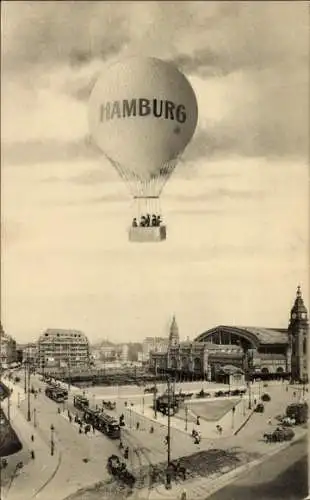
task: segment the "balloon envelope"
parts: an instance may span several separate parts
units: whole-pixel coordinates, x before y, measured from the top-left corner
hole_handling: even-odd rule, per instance
[[[171,64],[155,58],[130,58],[110,66],[98,79],[91,93],[89,104],[89,119],[90,131],[96,144],[115,165],[120,173],[124,172],[124,177],[130,180],[135,179],[145,183],[168,172],[170,167],[174,167],[178,157],[183,151],[193,136],[197,124],[198,114],[197,103],[194,91],[186,78],[176,67]]]

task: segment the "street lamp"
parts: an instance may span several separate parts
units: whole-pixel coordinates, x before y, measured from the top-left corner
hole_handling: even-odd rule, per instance
[[[144,416],[145,400],[145,395],[144,391],[145,389],[145,385],[143,382],[142,387],[142,413]]]
[[[235,409],[236,409],[235,406],[232,408],[232,429],[234,429],[234,423]]]
[[[250,411],[252,407],[251,402],[251,385],[249,381],[248,380],[247,387],[248,385],[249,397],[249,404],[248,408]]]
[[[10,423],[10,411],[11,403],[10,399],[11,397],[11,393],[9,394],[8,395],[7,401],[8,405],[8,420]]]
[[[53,425],[52,423],[50,427],[51,433],[51,439],[50,443],[51,447],[51,454],[53,457],[54,453],[54,430],[55,430]]]
[[[185,405],[185,431],[189,430],[188,429],[188,407],[189,406]]]
[[[27,397],[28,395],[27,402],[28,402],[27,407],[27,421],[30,422],[31,420],[30,400],[30,367],[28,362],[28,378],[27,376],[28,382],[28,390]]]
[[[24,362],[24,392],[26,395],[27,391],[27,369],[28,359],[25,359]]]
[[[171,417],[170,413],[171,403],[171,382],[169,376],[168,377],[167,381],[168,397],[168,424],[167,445],[167,463],[166,484],[166,489],[171,489],[171,477],[170,473],[171,461]]]
[[[157,362],[155,359],[155,379],[154,384],[155,382],[154,389],[153,397],[154,413],[154,418],[157,419]]]

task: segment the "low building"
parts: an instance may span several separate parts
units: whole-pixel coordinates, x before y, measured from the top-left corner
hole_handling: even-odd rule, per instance
[[[0,326],[0,362],[2,367],[5,368],[11,364],[17,362],[17,357],[16,342],[11,336],[5,333],[1,323]]]
[[[89,342],[85,334],[80,331],[61,329],[48,329],[39,337],[38,344],[38,354],[39,366],[43,369],[48,368],[68,368],[72,369],[89,367],[90,363],[90,351]]]

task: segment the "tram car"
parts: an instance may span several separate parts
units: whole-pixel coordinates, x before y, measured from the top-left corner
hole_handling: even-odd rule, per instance
[[[85,396],[81,395],[75,395],[73,399],[73,403],[74,407],[80,410],[84,410],[85,408],[89,408],[89,401]]]
[[[61,388],[53,386],[47,386],[45,389],[45,395],[54,401],[58,403],[61,403],[65,401],[66,400],[64,392]]]
[[[84,408],[84,414],[83,418],[86,423],[91,425],[97,430],[101,432],[107,436],[112,439],[120,439],[120,428],[119,421],[115,418],[101,411],[97,410],[93,410],[89,408]]]

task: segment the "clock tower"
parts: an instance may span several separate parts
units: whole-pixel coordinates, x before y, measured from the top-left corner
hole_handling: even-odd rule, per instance
[[[307,362],[308,364],[308,336],[309,332],[308,313],[303,300],[300,286],[298,286],[296,298],[290,314],[290,321],[288,330],[289,338],[289,343],[291,354],[291,378],[294,380],[303,380],[307,379],[308,369]]]

